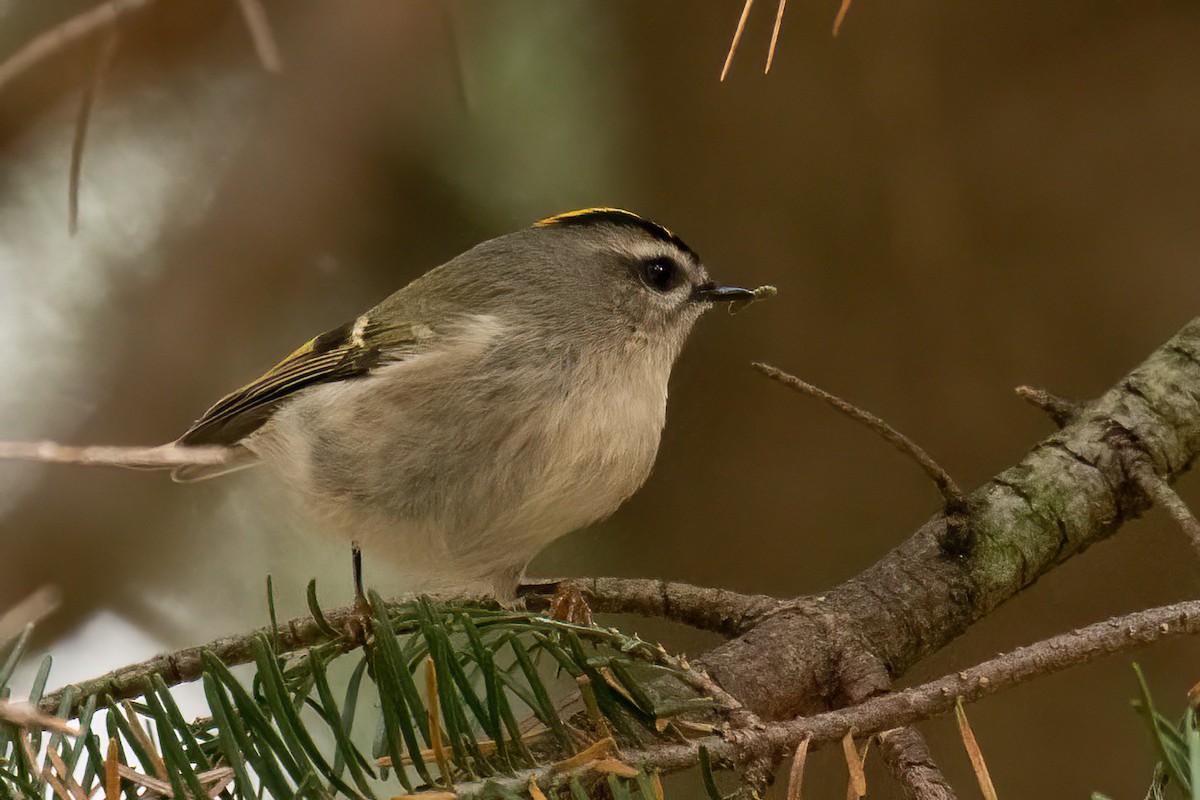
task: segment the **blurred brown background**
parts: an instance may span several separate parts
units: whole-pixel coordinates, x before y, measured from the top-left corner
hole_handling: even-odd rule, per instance
[[[784,595],[818,591],[870,564],[937,509],[937,495],[914,468],[862,429],[754,375],[747,363],[765,359],[877,412],[928,448],[968,487],[1013,462],[1051,426],[1011,393],[1022,382],[1081,399],[1097,395],[1200,310],[1200,58],[1200,8],[1189,2],[855,2],[838,39],[830,38],[834,4],[789,3],[773,73],[761,75],[775,5],[756,6],[727,83],[716,81],[742,2],[265,2],[287,66],[279,77],[261,69],[235,2],[159,2],[120,20],[120,44],[91,121],[83,170],[80,234],[66,234],[67,162],[81,87],[91,79],[101,36],[64,49],[0,90],[0,438],[146,445],[175,438],[212,400],[255,375],[310,336],[350,318],[408,280],[478,241],[572,207],[618,204],[665,223],[684,236],[723,281],[777,284],[780,297],[738,315],[706,318],[678,367],[659,465],[645,489],[610,521],[562,540],[535,562],[535,574],[642,574]],[[179,487],[160,474],[2,464],[0,471],[0,609],[45,582],[61,586],[66,602],[43,629],[43,644],[60,657],[52,683],[87,676],[154,651],[263,623],[265,573],[273,572],[284,609],[299,613],[306,579],[319,577],[326,603],[349,597],[345,548],[296,531],[264,475]],[[1135,690],[1128,658],[1113,658],[978,703],[971,715],[1001,797],[1142,797],[1152,762],[1145,732],[1126,702]],[[1200,568],[1171,522],[1157,512],[1055,572],[910,677],[914,681],[1107,615],[1194,595]],[[1195,642],[1169,642],[1137,656],[1172,714],[1197,678]],[[0,51],[6,55],[87,2],[2,2]],[[925,724],[934,752],[966,798],[976,790],[951,721]],[[813,796],[841,796],[844,766],[834,752],[816,757]],[[674,647],[701,650],[710,640],[683,630],[629,620]],[[892,797],[887,780],[874,774],[871,796]],[[1184,479],[1183,497],[1200,504],[1200,485]],[[675,796],[699,796],[698,782],[680,781]]]

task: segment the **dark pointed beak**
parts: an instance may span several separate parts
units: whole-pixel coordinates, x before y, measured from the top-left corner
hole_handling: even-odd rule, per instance
[[[721,286],[710,282],[697,287],[693,293],[693,299],[697,302],[715,303],[720,302],[748,302],[757,298],[754,291],[749,289],[729,286]]]

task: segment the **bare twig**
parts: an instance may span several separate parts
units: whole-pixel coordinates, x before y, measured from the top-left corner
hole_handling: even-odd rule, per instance
[[[1200,555],[1200,523],[1185,502],[1179,496],[1165,479],[1156,472],[1150,462],[1142,455],[1131,460],[1130,471],[1132,477],[1139,487],[1150,497],[1154,504],[1164,509],[1176,521],[1187,536],[1194,551]]]
[[[259,0],[238,0],[239,7],[254,44],[255,49],[263,68],[269,72],[279,74],[283,69],[283,60],[264,8]]]
[[[1044,390],[1022,384],[1015,389],[1016,394],[1023,399],[1046,413],[1060,429],[1066,426],[1076,418],[1080,411],[1080,405]]]
[[[764,616],[778,610],[781,600],[764,595],[747,595],[731,591],[651,579],[603,578],[586,578],[525,580],[518,591],[530,608],[545,610],[563,582],[568,582],[584,596],[593,611],[605,613],[632,613],[676,621],[696,628],[734,636],[748,630]]]
[[[120,36],[117,27],[113,25],[101,45],[99,54],[90,80],[85,87],[81,97],[72,144],[68,188],[68,229],[71,236],[76,235],[78,228],[79,200],[79,191],[83,151],[92,110],[104,79],[110,67],[118,45]]]
[[[1167,480],[1157,472],[1148,450],[1135,433],[1116,420],[1109,420],[1107,434],[1127,473],[1134,483],[1152,503],[1167,511],[1187,535],[1194,551],[1200,556],[1200,524],[1187,505],[1176,493]]]
[[[880,418],[855,406],[839,397],[768,364],[756,361],[752,366],[768,377],[797,391],[820,399],[844,415],[868,427],[916,463],[935,484],[942,495],[949,511],[961,513],[965,508],[966,503],[964,494],[950,475],[921,447]]]
[[[743,34],[745,26],[754,0],[746,0],[725,60],[720,76],[720,81],[724,81],[730,69],[735,54]]]
[[[109,0],[74,16],[38,35],[0,65],[0,91],[12,80],[35,64],[56,53],[96,31],[113,25],[122,15],[151,5],[156,0]]]
[[[923,736],[915,727],[908,726],[881,732],[877,737],[883,761],[902,788],[908,800],[956,800],[956,794],[934,761]]]
[[[220,465],[230,457],[231,449],[215,446],[184,447],[171,444],[152,447],[86,446],[68,446],[47,441],[37,442],[0,442],[0,461],[17,460],[98,466],[111,466],[129,468],[163,468],[186,465]]]
[[[777,12],[770,43],[765,67],[764,74],[768,74],[772,66],[775,54],[786,5],[786,0],[779,0]]]

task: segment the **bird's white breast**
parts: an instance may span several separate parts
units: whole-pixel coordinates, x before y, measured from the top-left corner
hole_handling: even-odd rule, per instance
[[[341,535],[362,541],[367,554],[391,558],[411,576],[410,589],[482,586],[500,594],[540,549],[562,535],[607,516],[644,483],[653,465],[664,423],[669,361],[647,352],[624,353],[625,358],[602,361],[552,363],[518,373],[497,369],[490,359],[506,328],[492,317],[475,321],[453,340],[412,360],[388,365],[367,378],[309,389],[280,411],[253,444]]]

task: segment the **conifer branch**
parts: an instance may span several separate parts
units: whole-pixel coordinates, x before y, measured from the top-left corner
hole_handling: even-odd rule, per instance
[[[952,713],[957,701],[972,702],[1028,681],[1106,656],[1143,647],[1168,636],[1200,634],[1200,601],[1188,601],[1118,616],[1026,646],[919,686],[878,696],[853,706],[752,728],[734,729],[724,735],[714,735],[683,744],[659,746],[625,753],[622,760],[640,769],[666,772],[682,770],[699,764],[702,747],[714,762],[732,768],[764,757],[777,764],[807,738],[811,746],[839,741],[849,732],[860,738]],[[498,781],[515,789],[535,780],[542,789],[557,788],[586,772],[586,768],[563,772],[540,768],[521,772],[514,779]],[[471,797],[483,787],[458,785],[460,799]]]

